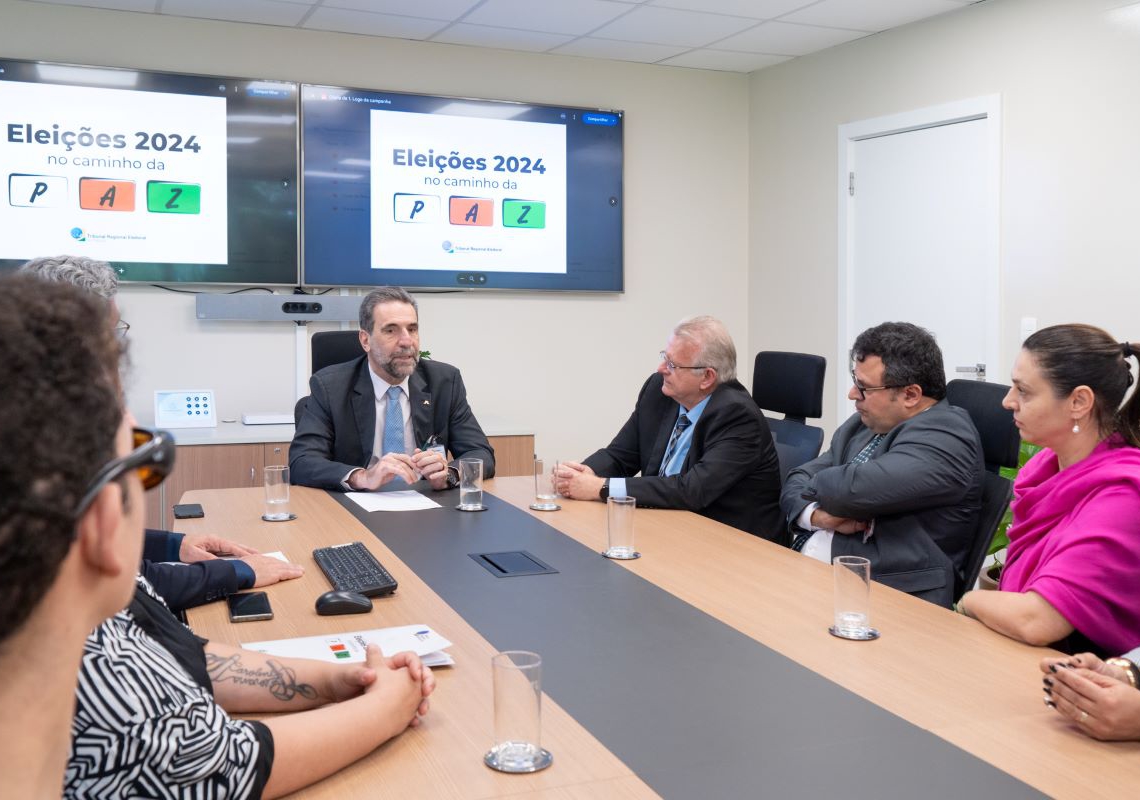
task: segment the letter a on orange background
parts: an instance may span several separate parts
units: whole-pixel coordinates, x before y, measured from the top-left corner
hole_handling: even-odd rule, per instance
[[[94,210],[129,212],[134,211],[135,205],[135,183],[131,181],[116,181],[92,178],[80,178],[80,205],[81,209]]]
[[[451,224],[460,225],[491,226],[493,222],[493,212],[494,204],[491,198],[476,198],[451,196],[449,200],[449,219]]]

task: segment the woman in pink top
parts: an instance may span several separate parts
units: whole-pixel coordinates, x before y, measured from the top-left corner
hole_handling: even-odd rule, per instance
[[[972,591],[963,596],[956,609],[1013,638],[1035,645],[1052,645],[1069,653],[1088,649],[1102,654],[1124,652],[1140,641],[1140,402],[1135,391],[1125,405],[1121,404],[1133,380],[1129,359],[1140,351],[1140,344],[1117,343],[1103,329],[1076,324],[1044,328],[1025,341],[1012,372],[1012,386],[1002,404],[1012,412],[1023,439],[1046,447],[1021,469],[1014,486],[1008,554],[998,591]]]

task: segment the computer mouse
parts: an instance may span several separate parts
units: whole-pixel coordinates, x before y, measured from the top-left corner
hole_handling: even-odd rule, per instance
[[[361,594],[350,591],[339,591],[333,590],[325,593],[316,600],[315,607],[318,615],[334,615],[367,613],[372,610],[373,605],[371,599]]]

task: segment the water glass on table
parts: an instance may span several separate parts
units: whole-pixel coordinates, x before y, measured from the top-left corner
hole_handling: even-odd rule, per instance
[[[641,554],[635,550],[634,529],[634,512],[637,504],[633,497],[609,497],[607,501],[607,550],[602,554],[608,558],[619,560],[639,559]]]
[[[837,556],[833,560],[834,598],[834,623],[828,631],[839,638],[858,640],[871,640],[879,637],[879,632],[870,626],[870,582],[871,574],[870,563],[867,558],[856,556]]]
[[[556,511],[562,509],[558,503],[559,495],[556,488],[556,476],[559,466],[559,461],[553,461],[549,472],[545,471],[543,460],[535,458],[534,463],[535,491],[535,501],[529,506],[532,510],[541,511]]]
[[[525,651],[504,651],[492,657],[492,669],[494,721],[494,744],[484,757],[484,763],[491,768],[507,773],[532,773],[548,767],[552,762],[552,754],[541,747],[541,657],[536,653]]]
[[[289,466],[273,465],[264,468],[265,512],[261,519],[272,522],[287,521],[297,518],[290,512],[290,485]]]
[[[482,501],[483,462],[478,459],[461,459],[458,463],[460,490],[460,502],[457,508],[462,511],[482,511],[486,508]]]

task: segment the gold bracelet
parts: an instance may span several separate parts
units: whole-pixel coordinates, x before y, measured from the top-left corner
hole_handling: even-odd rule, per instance
[[[1106,660],[1106,663],[1122,669],[1125,673],[1127,681],[1134,689],[1139,688],[1137,678],[1138,668],[1129,660],[1122,657],[1114,657]]]

